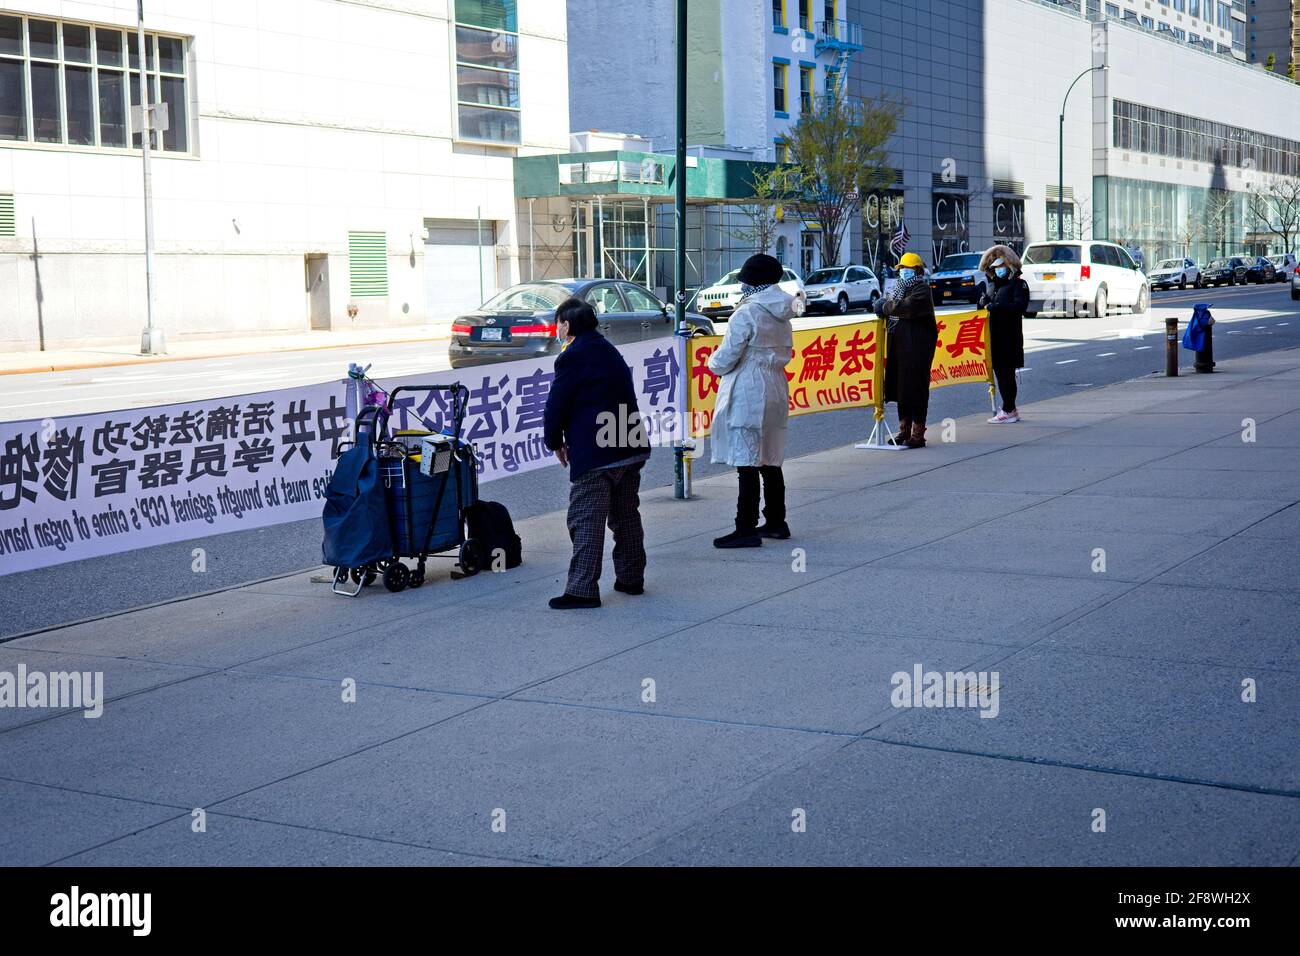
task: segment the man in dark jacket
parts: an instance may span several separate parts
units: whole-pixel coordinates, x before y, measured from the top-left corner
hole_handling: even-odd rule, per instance
[[[632,595],[643,594],[646,560],[643,529],[639,512],[640,473],[649,455],[649,442],[640,416],[631,370],[617,349],[597,331],[598,320],[591,305],[572,297],[557,308],[557,332],[568,344],[555,361],[555,373],[544,412],[544,436],[546,445],[570,471],[571,484],[567,523],[574,550],[564,595],[549,600],[552,609],[596,608],[601,605],[598,583],[602,565],[606,522],[614,536],[615,590]]]
[[[1002,404],[1001,410],[987,421],[994,424],[1015,423],[1021,419],[1016,406],[1017,393],[1016,370],[1024,365],[1023,319],[1030,300],[1030,290],[1021,275],[1021,260],[1012,249],[1004,245],[995,245],[983,254],[980,266],[989,278],[991,291],[980,298],[979,307],[988,311],[991,361]]]

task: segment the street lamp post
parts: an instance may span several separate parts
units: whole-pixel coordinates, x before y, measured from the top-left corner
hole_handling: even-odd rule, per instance
[[[686,327],[686,252],[687,230],[686,218],[687,77],[687,0],[676,0],[676,142],[675,165],[675,250],[674,273],[675,307],[675,330],[678,336],[684,335]],[[677,442],[674,451],[674,496],[683,500],[687,495],[685,451],[683,435]]]
[[[146,304],[147,324],[142,336],[141,355],[157,355],[165,352],[165,340],[163,330],[155,325],[154,255],[152,193],[150,162],[151,137],[154,125],[148,92],[148,61],[144,28],[143,0],[137,0],[138,19],[137,28],[137,38],[140,62],[139,82],[140,96],[140,125],[142,153],[146,282]]]
[[[1089,68],[1078,75],[1070,85],[1063,100],[1059,120],[1058,157],[1058,191],[1057,212],[1058,216],[1057,229],[1057,241],[1063,240],[1064,184],[1064,171],[1063,144],[1066,103],[1075,85],[1085,76],[1093,72],[1107,69],[1106,65]]]

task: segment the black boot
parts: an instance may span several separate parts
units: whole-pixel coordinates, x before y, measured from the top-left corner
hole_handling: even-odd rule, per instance
[[[757,529],[757,533],[760,537],[765,538],[781,540],[785,540],[791,538],[791,532],[787,523],[783,521],[778,523],[778,522],[767,521]]]
[[[722,537],[715,539],[713,543],[715,548],[724,549],[761,547],[763,539],[755,528],[738,528],[731,533]]]

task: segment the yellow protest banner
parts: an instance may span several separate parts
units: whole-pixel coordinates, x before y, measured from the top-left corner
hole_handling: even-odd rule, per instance
[[[993,384],[993,377],[990,357],[988,319],[985,312],[939,313],[937,320],[939,336],[931,371],[931,389],[956,384],[985,383]]]
[[[882,406],[884,387],[884,324],[880,318],[860,322],[794,332],[794,357],[785,370],[790,390],[789,407],[791,416],[841,409]],[[721,345],[722,337],[707,336],[690,339],[686,344],[691,438],[702,438],[710,433],[720,379],[707,368],[708,357]]]

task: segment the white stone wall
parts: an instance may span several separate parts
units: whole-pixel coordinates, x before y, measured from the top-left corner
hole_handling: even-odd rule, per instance
[[[514,281],[519,273],[511,159],[517,150],[454,142],[454,49],[449,0],[165,0],[146,3],[146,29],[189,36],[193,156],[153,155],[158,318],[170,336],[308,328],[303,256],[322,253],[330,256],[332,326],[348,327],[347,232],[382,229],[389,239],[389,298],[358,300],[357,324],[379,325],[443,320],[425,313],[423,220],[473,219],[478,209],[498,226],[499,282]],[[0,240],[0,349],[33,348],[43,320],[47,347],[135,340],[144,324],[143,212],[140,156],[0,143],[0,192],[14,192],[19,238]],[[568,128],[565,0],[532,0],[519,6],[523,154],[567,150]],[[135,0],[22,0],[4,11],[132,27],[135,23]]]

